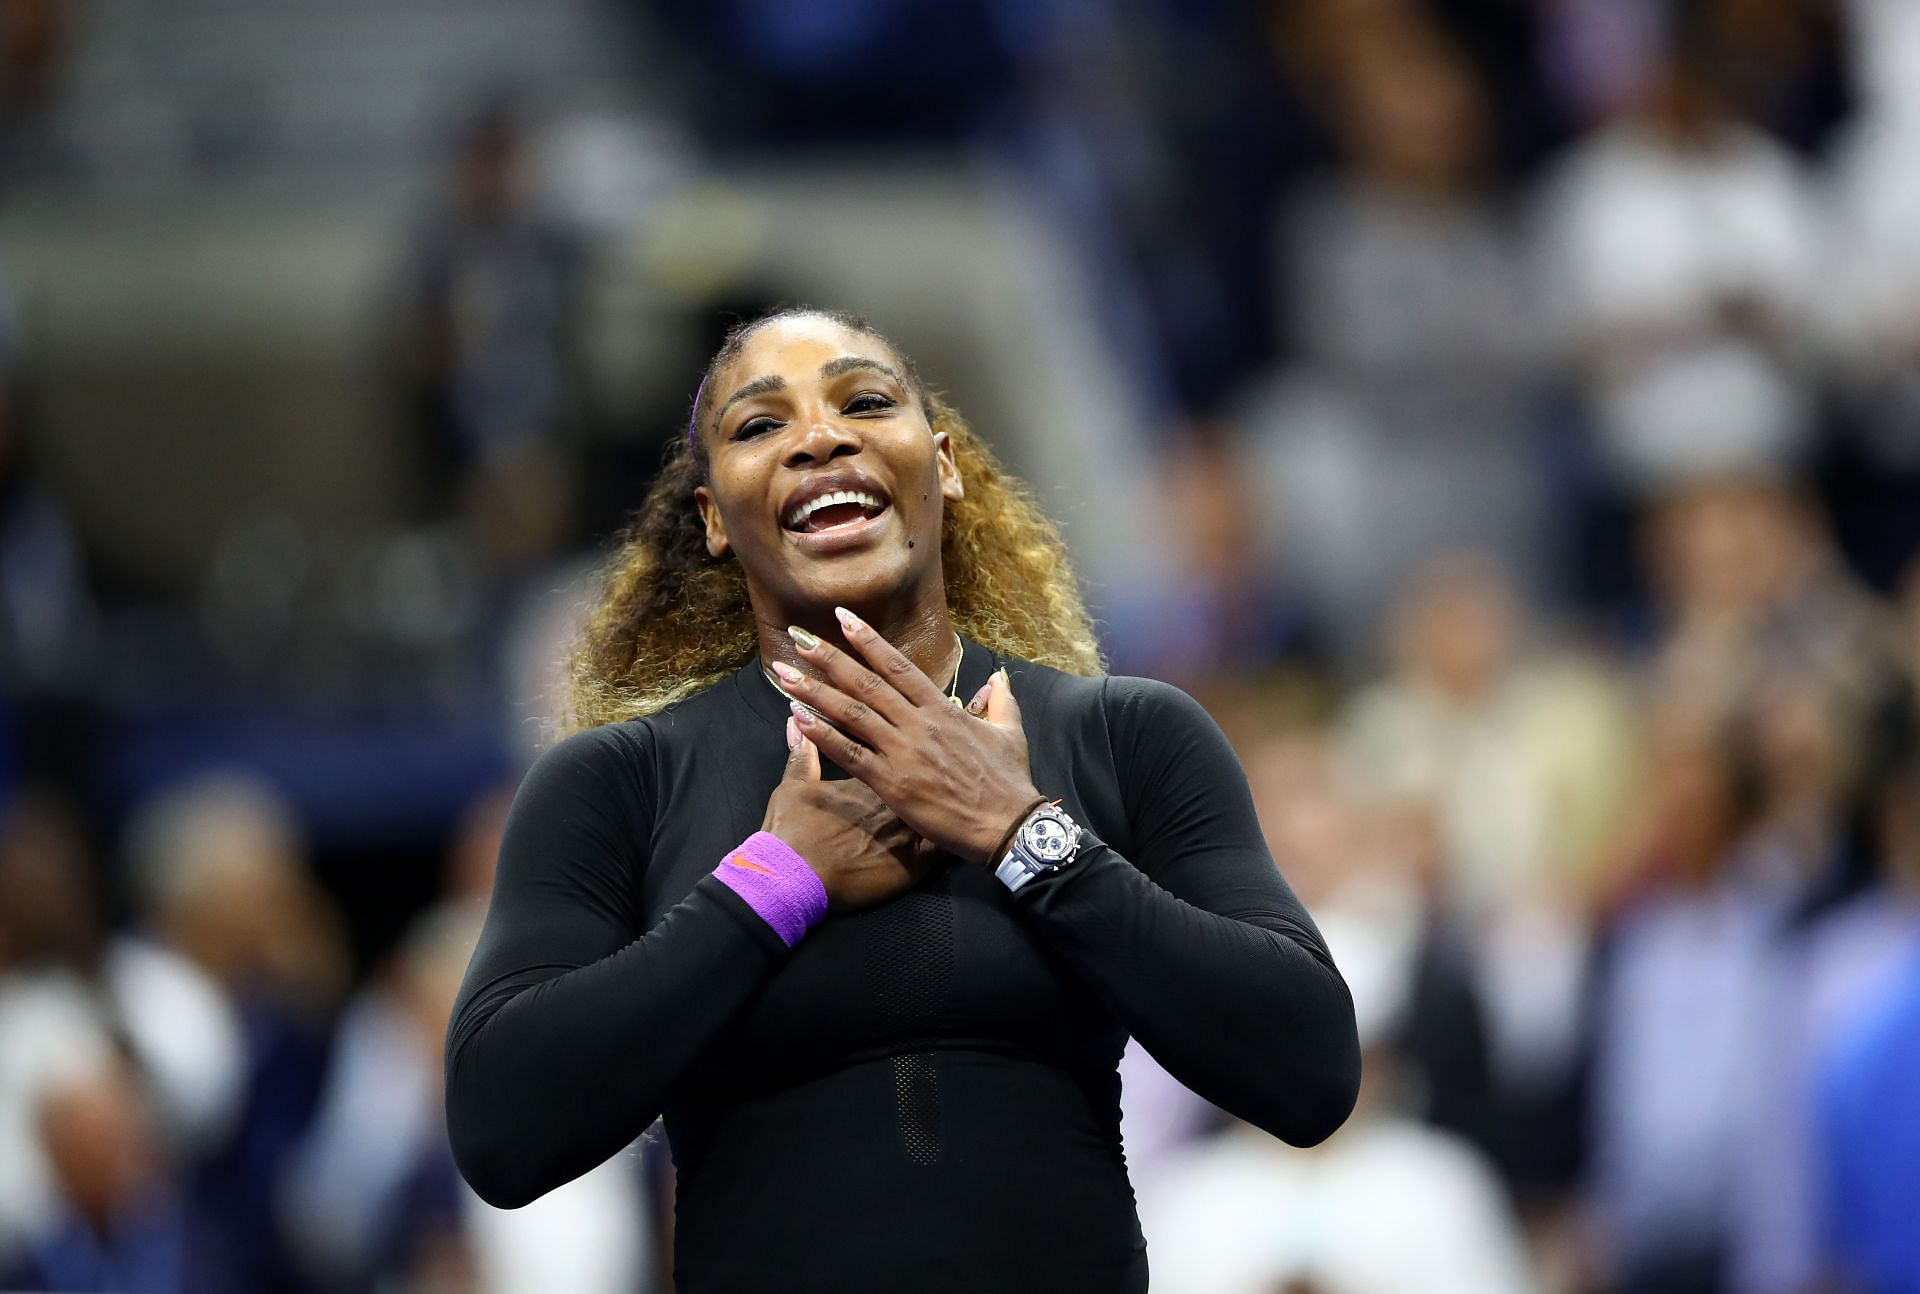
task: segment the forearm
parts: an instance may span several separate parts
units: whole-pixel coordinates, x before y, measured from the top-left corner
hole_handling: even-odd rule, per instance
[[[520,963],[482,946],[449,1028],[446,1064],[448,1129],[459,1168],[483,1199],[500,1207],[518,1207],[603,1162],[651,1125],[684,1075],[782,963],[786,945],[767,923],[716,879],[706,879],[646,935],[589,964],[524,966],[490,975],[488,966]]]
[[[1309,925],[1276,906],[1252,904],[1213,912],[1185,901],[1161,887],[1103,843],[1057,874],[1038,878],[1013,895],[1018,911],[1100,996],[1123,1026],[1175,1077],[1205,1099],[1295,1145],[1313,1145],[1334,1131],[1350,1112],[1358,1091],[1359,1057],[1350,994]]]

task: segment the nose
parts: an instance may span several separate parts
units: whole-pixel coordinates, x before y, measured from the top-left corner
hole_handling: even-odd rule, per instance
[[[788,447],[783,460],[786,466],[802,466],[812,462],[825,461],[847,453],[858,452],[862,445],[857,431],[844,420],[835,417],[826,409],[816,409],[806,418],[793,423],[794,437]]]

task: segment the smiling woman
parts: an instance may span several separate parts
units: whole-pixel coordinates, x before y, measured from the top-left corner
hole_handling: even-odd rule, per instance
[[[696,396],[686,447],[668,462],[620,550],[573,660],[573,733],[535,762],[511,809],[487,922],[448,1030],[447,1119],[460,1169],[485,1199],[511,1208],[617,1154],[663,1112],[677,1167],[675,1287],[684,1294],[736,1291],[1144,1291],[1147,1261],[1120,1148],[1117,1062],[1129,1033],[1185,1084],[1223,1108],[1297,1145],[1320,1141],[1347,1116],[1358,1086],[1352,1003],[1322,939],[1268,854],[1241,768],[1216,724],[1186,693],[1151,679],[1105,676],[1058,533],[896,348],[856,318],[801,309],[740,327],[712,361]]]
[[[856,317],[832,312],[798,311],[773,316],[734,330],[710,364],[692,414],[685,451],[672,454],[611,561],[606,586],[571,660],[570,727],[588,727],[646,715],[719,681],[757,654],[768,622],[782,629],[790,620],[754,616],[743,562],[713,556],[697,490],[712,500],[710,439],[719,420],[746,445],[776,421],[757,408],[751,431],[733,401],[775,397],[785,379],[761,373],[718,397],[718,378],[731,372],[748,340],[773,323],[832,326],[865,352],[878,352],[895,387],[905,385],[925,422],[922,438],[941,437],[966,495],[946,509],[930,549],[908,534],[917,558],[938,554],[950,620],[961,633],[1028,660],[1081,676],[1099,675],[1103,663],[1060,536],[1022,483],[1004,472],[993,453],[952,409],[926,389],[913,365]],[[872,397],[851,411],[872,418]],[[829,382],[849,376],[837,370],[819,379]],[[846,356],[871,361],[874,353]]]

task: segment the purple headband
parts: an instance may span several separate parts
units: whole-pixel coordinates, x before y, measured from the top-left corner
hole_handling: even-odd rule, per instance
[[[695,450],[695,438],[697,422],[698,408],[703,394],[707,379],[704,375],[697,390],[692,410],[690,414],[687,436],[690,452]]]

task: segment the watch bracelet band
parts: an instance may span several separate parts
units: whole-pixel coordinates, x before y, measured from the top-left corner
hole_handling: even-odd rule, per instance
[[[1042,796],[1030,803],[1019,812],[1006,832],[989,856],[987,864],[990,869],[996,869],[1004,861],[1004,857],[1018,832],[1035,809],[1047,804],[1059,804],[1059,799]]]

